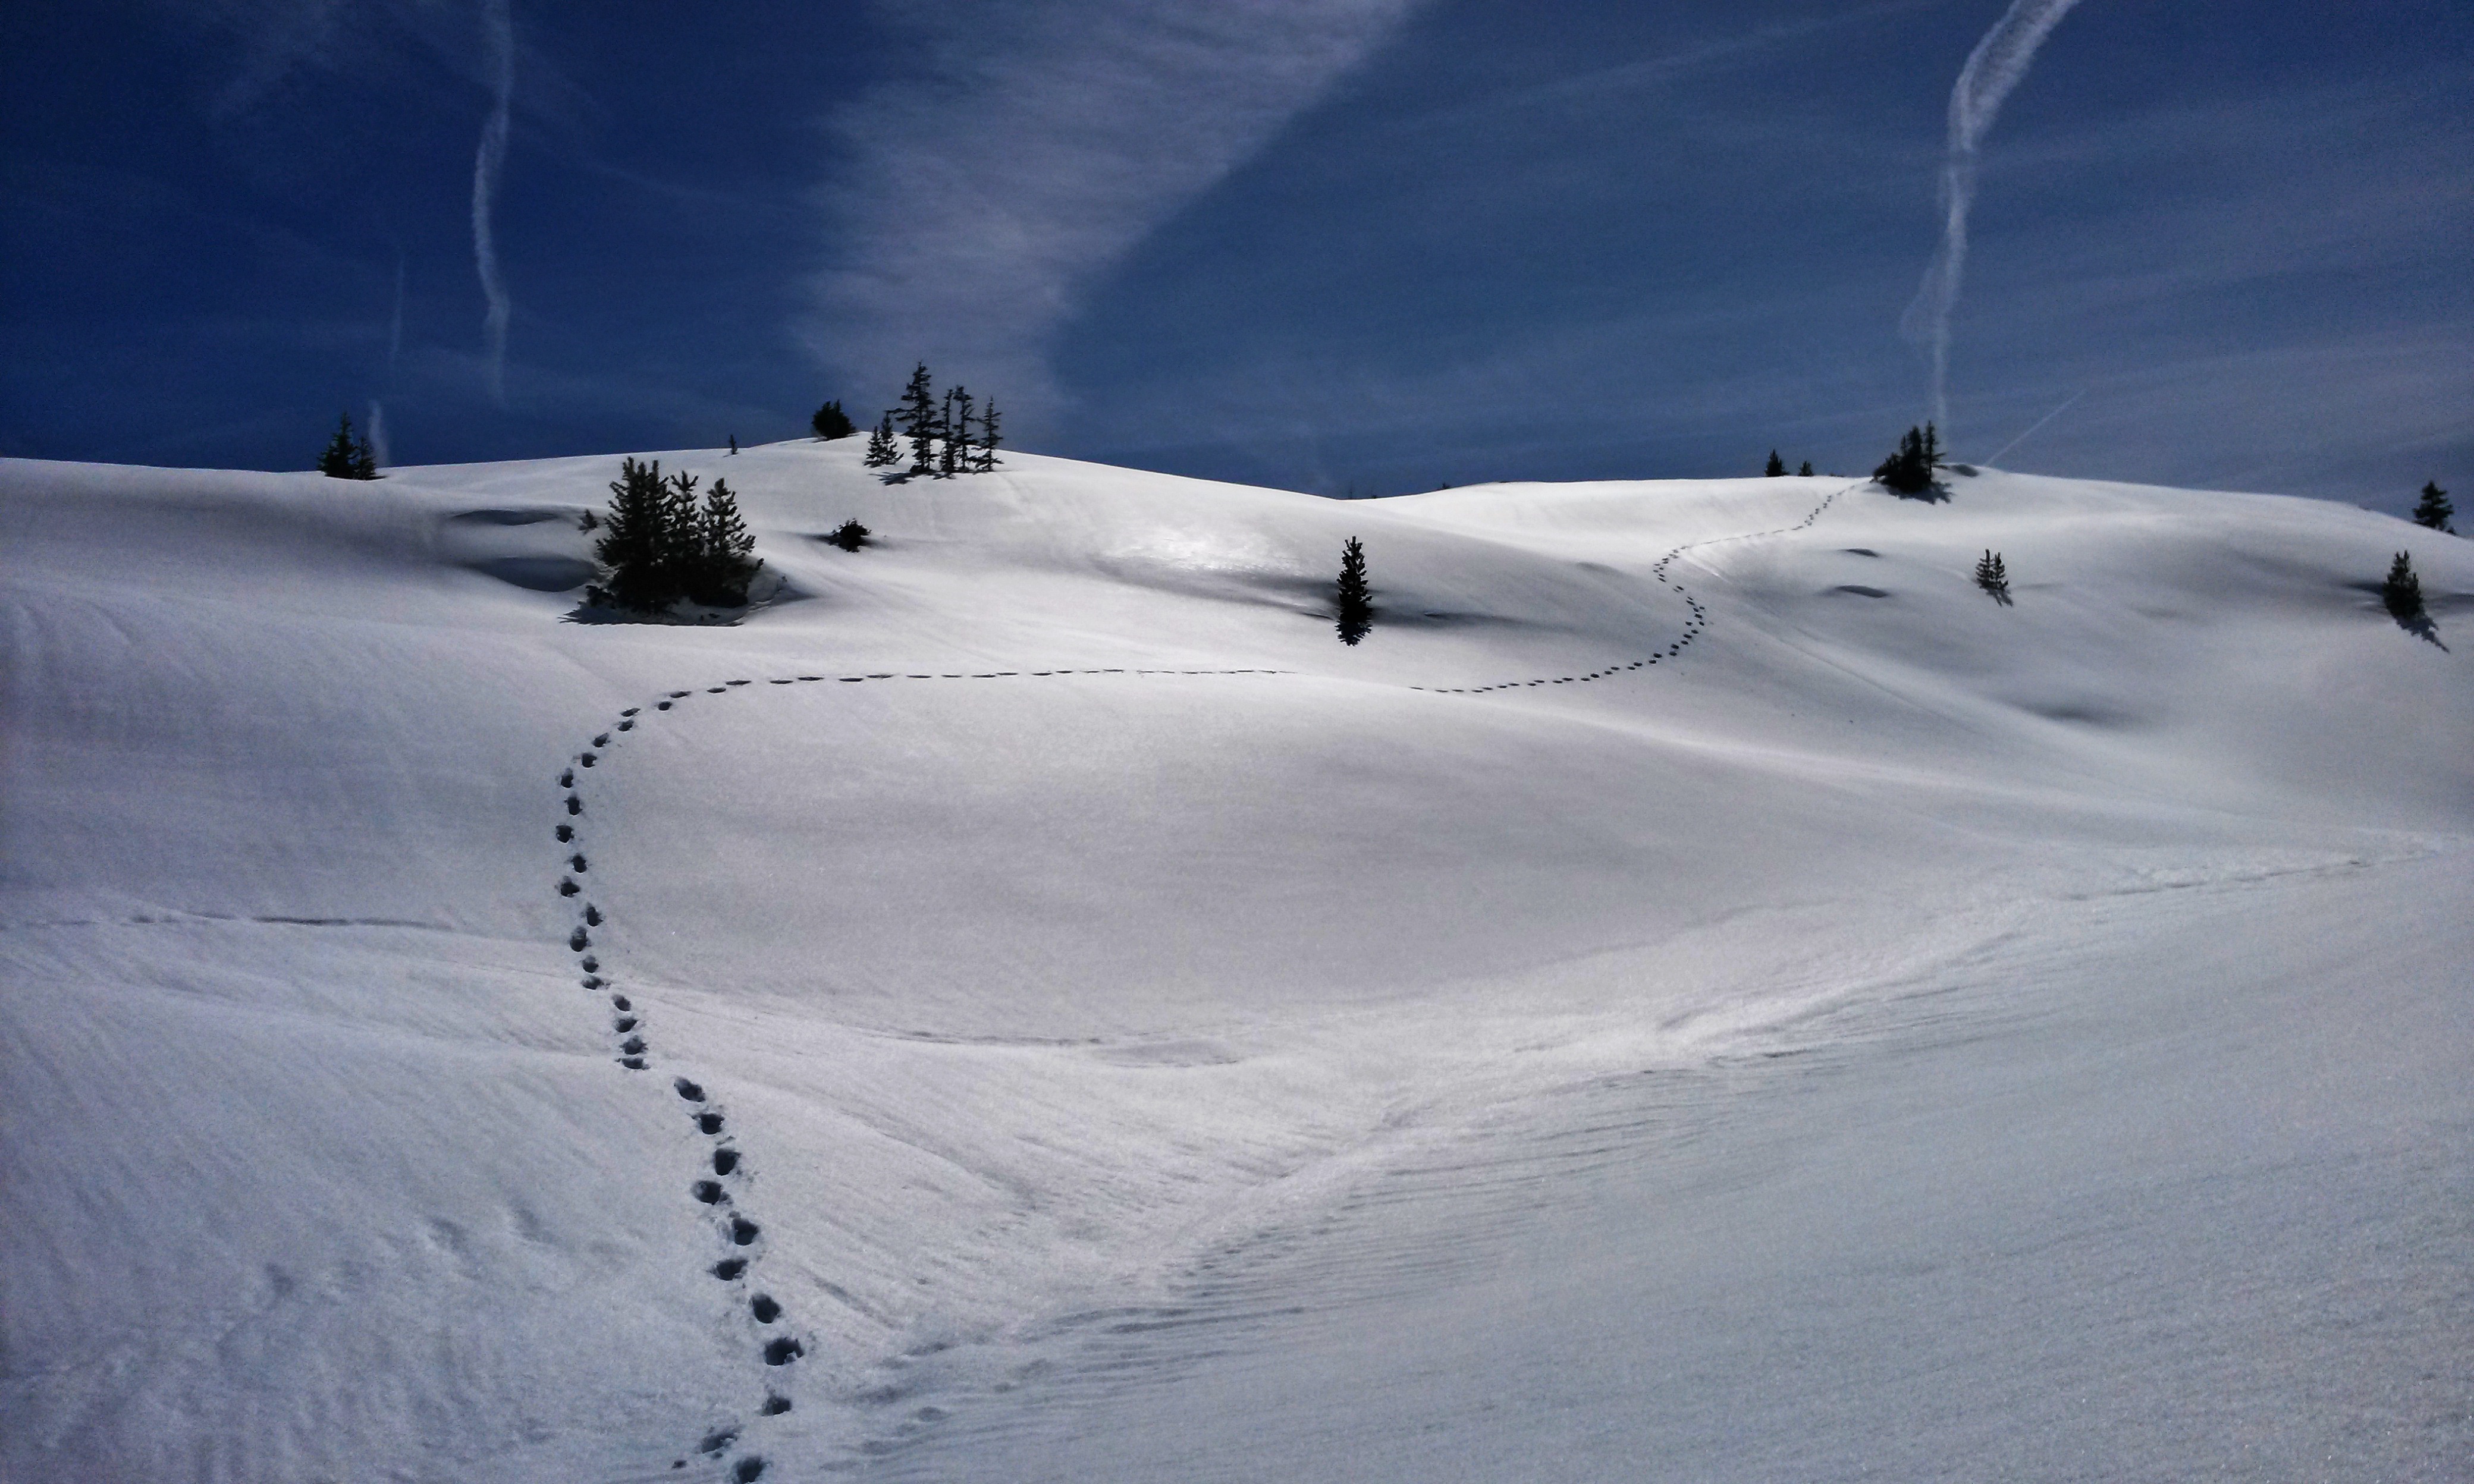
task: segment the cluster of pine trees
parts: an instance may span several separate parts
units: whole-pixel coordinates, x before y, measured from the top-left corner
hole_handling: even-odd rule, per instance
[[[1987,549],[1976,569],[1974,581],[1979,587],[2002,606],[2010,606],[2012,601],[2009,592],[2005,566],[2001,554]]]
[[[923,476],[949,478],[958,474],[991,472],[999,463],[1001,415],[992,395],[982,409],[965,387],[958,385],[947,390],[939,405],[928,367],[919,363],[902,395],[900,407],[886,411],[870,438],[864,461],[868,467],[890,467],[902,462],[903,452],[897,440],[908,442],[909,467],[887,478]]]
[[[328,477],[372,480],[379,478],[375,447],[368,442],[356,437],[348,415],[339,415],[338,428],[319,460],[318,470]]]
[[[621,478],[610,485],[614,499],[598,523],[603,529],[594,552],[607,570],[606,579],[587,588],[587,602],[641,613],[660,612],[683,599],[716,609],[744,606],[749,584],[763,563],[752,557],[754,544],[724,481],[716,479],[699,505],[695,497],[696,478],[683,472],[664,478],[658,461],[645,466],[631,458],[623,460]]]
[[[1932,423],[1928,422],[1920,429],[1912,426],[1902,438],[1899,447],[1874,472],[1873,478],[1885,488],[1904,495],[1923,494],[1933,488],[1935,471],[1941,462],[1937,434]]]
[[[1777,449],[1772,449],[1764,468],[1764,474],[1768,477],[1784,477],[1788,471]],[[1814,469],[1809,461],[1805,461],[1797,471],[1799,475],[1807,477],[1813,475]]]

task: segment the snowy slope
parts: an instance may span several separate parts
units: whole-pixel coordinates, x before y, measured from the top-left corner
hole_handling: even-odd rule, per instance
[[[783,590],[742,625],[698,628],[567,622],[612,457],[401,471],[373,487],[294,476],[0,464],[7,737],[0,849],[1,1466],[9,1476],[687,1478],[838,1467],[902,1477],[1707,1477],[2245,1475],[2462,1476],[2473,1396],[2453,1354],[2473,1315],[2464,973],[2474,692],[2461,637],[2474,569],[2463,543],[2324,503],[1977,474],[1929,504],[1828,479],[1490,487],[1359,505],[1017,455],[999,475],[885,487],[847,443],[657,456],[734,486]],[[1321,616],[1343,538],[1366,539],[1383,621],[1351,650]],[[2411,547],[2447,649],[2398,631],[2367,586]],[[1998,609],[1966,581],[1982,548],[2006,553],[2017,605]],[[814,539],[854,515],[881,539],[855,556]]]

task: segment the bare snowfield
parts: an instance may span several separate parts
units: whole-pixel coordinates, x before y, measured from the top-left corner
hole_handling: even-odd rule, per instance
[[[199,1480],[882,1479],[2462,1479],[2474,1476],[2474,624],[2467,543],[2338,505],[1977,472],[1928,503],[1836,478],[1492,487],[1354,504],[1015,454],[998,474],[884,486],[849,442],[656,455],[737,490],[779,591],[736,626],[571,622],[614,456],[397,471],[383,482],[0,461],[0,1477]],[[1381,617],[1355,649],[1323,617],[1343,538],[1364,538]],[[2372,588],[2400,548],[2423,574],[2438,643],[2400,631]],[[1981,549],[2006,554],[2016,605],[1997,608],[1967,578]],[[879,542],[849,555],[817,539],[853,515]]]

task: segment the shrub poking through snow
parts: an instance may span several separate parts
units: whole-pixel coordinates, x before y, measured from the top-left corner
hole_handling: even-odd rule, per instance
[[[348,415],[339,415],[338,428],[319,460],[318,470],[328,477],[372,480],[379,478],[373,444],[355,436]]]
[[[2452,523],[2453,508],[2446,491],[2431,480],[2421,489],[2419,501],[2412,517],[2418,525],[2447,534],[2454,534]]]
[[[2011,604],[2003,560],[2000,553],[1987,550],[1975,569],[1974,582],[2001,605],[2007,606]]]
[[[892,413],[888,410],[884,414],[878,426],[871,432],[863,463],[868,468],[885,467],[897,462],[900,456],[894,437]]]
[[[1336,584],[1336,626],[1339,636],[1345,644],[1355,646],[1371,629],[1374,610],[1367,579],[1364,554],[1360,540],[1352,536],[1345,542],[1342,568]]]
[[[2395,553],[2389,574],[2380,588],[2386,609],[2400,625],[2412,627],[2427,620],[2419,581],[2412,566],[2409,552]]]
[[[694,496],[696,477],[683,473],[664,478],[657,461],[644,465],[630,458],[623,460],[621,478],[611,485],[613,495],[594,552],[608,576],[587,588],[587,602],[641,613],[660,612],[684,599],[711,607],[743,607],[748,585],[763,563],[752,558],[753,543],[725,482],[716,480],[700,506]]]
[[[812,429],[818,440],[833,441],[853,436],[857,431],[856,426],[844,412],[838,399],[826,401],[812,418]]]
[[[1903,436],[1898,449],[1878,467],[1872,477],[1883,487],[1903,495],[1923,494],[1934,486],[1933,472],[1940,465],[1937,432],[1929,421],[1921,430],[1913,426]]]
[[[865,544],[871,533],[869,529],[855,518],[847,519],[825,538],[828,542],[847,552],[857,552]]]

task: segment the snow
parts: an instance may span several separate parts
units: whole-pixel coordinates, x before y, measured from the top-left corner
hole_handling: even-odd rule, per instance
[[[2462,634],[2474,570],[2465,544],[2349,507],[1976,472],[1928,503],[1829,478],[1491,486],[1354,504],[1015,454],[999,474],[885,486],[848,442],[645,454],[737,489],[779,591],[736,626],[570,622],[615,456],[392,471],[388,480],[0,463],[6,756],[0,758],[0,1476],[487,1479],[790,1476],[1096,1478],[2463,1477],[2474,1471],[2474,1113],[2466,974],[2474,699]],[[1364,645],[1341,647],[1323,611],[1344,538],[1365,539],[1381,619]],[[2414,553],[2439,642],[2399,631],[2373,590],[2394,550]],[[1967,581],[1982,549],[2005,553],[2016,606],[1999,609]],[[877,534],[855,555],[818,539],[853,515]]]

